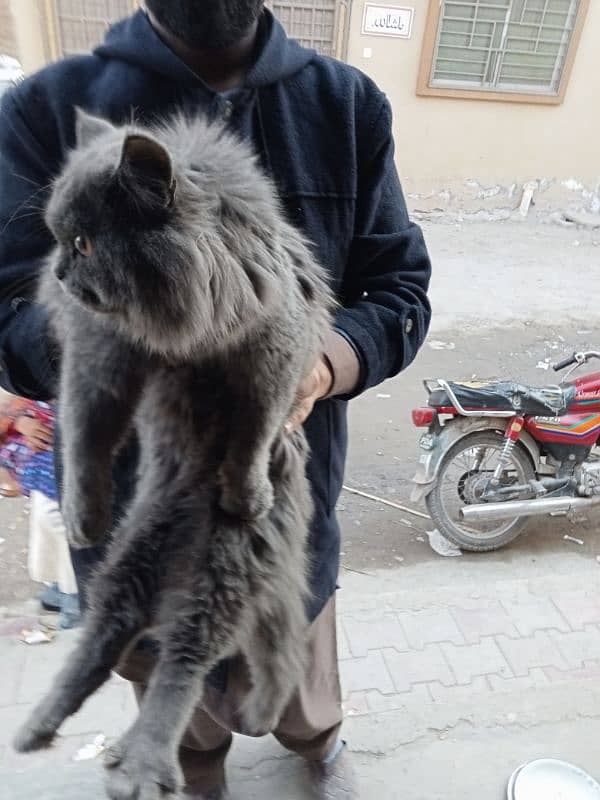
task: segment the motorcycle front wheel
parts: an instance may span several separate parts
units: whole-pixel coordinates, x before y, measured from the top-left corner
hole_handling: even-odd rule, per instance
[[[462,507],[486,501],[482,497],[483,491],[498,465],[505,442],[504,436],[501,432],[487,431],[470,434],[456,442],[448,451],[441,462],[436,483],[426,501],[429,512],[439,531],[449,540],[464,550],[478,552],[492,551],[505,545],[517,537],[526,523],[526,518],[521,517],[485,522],[467,522],[460,517]],[[513,449],[508,462],[503,469],[499,486],[508,489],[513,485],[523,485],[535,479],[535,472],[528,454],[518,442]],[[507,499],[514,499],[508,491],[505,495]],[[527,499],[524,495],[519,495],[519,499]]]

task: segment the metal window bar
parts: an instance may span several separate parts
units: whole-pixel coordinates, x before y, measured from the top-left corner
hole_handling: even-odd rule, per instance
[[[107,28],[115,21],[130,14],[138,5],[137,0],[54,0],[54,12],[58,45],[62,55],[67,56],[89,51],[100,43]]]
[[[283,2],[276,0],[267,0],[266,5],[270,7],[286,27],[288,34],[306,46],[316,49],[320,54],[344,57],[347,45],[349,0],[290,0]],[[88,51],[100,42],[108,26],[118,19],[125,16],[138,6],[138,0],[52,0],[58,49],[62,55],[70,55]]]
[[[581,0],[441,0],[442,5],[435,46],[430,85],[444,87],[482,89],[488,91],[518,91],[524,89],[540,93],[557,94],[565,61]]]

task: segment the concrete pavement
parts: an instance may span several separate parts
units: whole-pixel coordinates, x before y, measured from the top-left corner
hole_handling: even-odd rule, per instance
[[[346,729],[366,798],[376,792],[385,800],[431,800],[435,798],[501,798],[509,772],[526,758],[545,755],[567,757],[594,772],[597,768],[597,736],[600,731],[600,695],[596,689],[600,673],[600,565],[590,560],[584,569],[553,572],[536,578],[514,579],[496,570],[474,580],[436,586],[399,588],[404,584],[398,573],[382,575],[347,575],[339,599],[340,664],[345,697]],[[66,725],[58,745],[48,752],[19,757],[10,750],[10,735],[42,693],[74,643],[74,633],[61,633],[51,645],[29,646],[18,642],[13,630],[0,638],[0,798],[8,800],[94,800],[103,796],[98,762],[72,763],[78,749],[101,732],[111,739],[127,727],[136,712],[128,685],[116,677]],[[294,800],[307,797],[301,764],[269,739],[255,741],[239,737],[230,762],[233,798],[278,798]]]

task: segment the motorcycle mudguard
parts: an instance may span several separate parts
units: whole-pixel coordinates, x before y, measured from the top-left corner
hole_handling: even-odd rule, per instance
[[[422,502],[431,492],[437,479],[441,462],[448,451],[458,440],[470,434],[482,431],[495,430],[503,435],[511,419],[462,417],[458,416],[446,423],[436,438],[432,450],[423,452],[420,458],[420,464],[413,479],[414,487],[411,494],[411,502],[416,503]],[[540,451],[537,443],[527,432],[523,431],[519,440],[531,456],[534,468],[538,472],[540,465]]]

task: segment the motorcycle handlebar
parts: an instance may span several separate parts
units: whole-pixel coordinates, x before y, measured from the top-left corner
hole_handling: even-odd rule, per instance
[[[574,354],[568,358],[564,359],[564,360],[553,365],[553,370],[556,372],[562,371],[564,369],[570,366],[578,363],[578,358],[577,360],[576,354]]]

